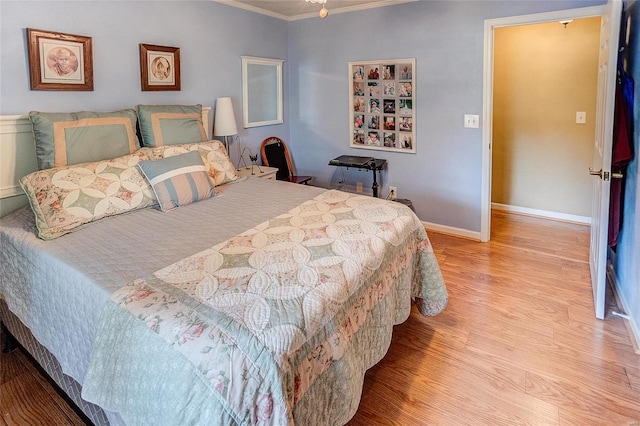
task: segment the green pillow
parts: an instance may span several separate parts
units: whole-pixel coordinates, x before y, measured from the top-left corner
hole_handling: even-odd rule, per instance
[[[106,160],[133,153],[140,147],[136,133],[136,112],[132,109],[110,112],[95,112],[87,111],[67,113],[47,113],[35,111],[31,111],[29,115],[32,125],[36,149],[37,161],[39,170],[70,165]]]
[[[147,147],[157,147],[165,145],[171,145],[206,141],[207,137],[202,120],[202,105],[139,105],[136,107],[138,115],[141,136],[143,145]]]

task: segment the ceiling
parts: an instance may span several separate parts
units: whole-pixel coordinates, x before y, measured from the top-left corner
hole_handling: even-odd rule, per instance
[[[289,21],[317,17],[322,5],[317,3],[309,3],[304,0],[213,0],[221,3],[285,20]],[[386,6],[415,1],[418,0],[326,0],[326,7],[329,11],[329,15],[334,14]]]

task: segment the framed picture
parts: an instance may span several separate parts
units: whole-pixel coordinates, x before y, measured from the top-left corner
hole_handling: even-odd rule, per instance
[[[31,90],[86,91],[94,91],[93,77],[92,46],[90,37],[39,30],[27,28],[27,33],[30,79]]]
[[[170,47],[144,44],[140,44],[141,87],[143,91],[162,91],[181,90],[180,69],[180,49],[175,47]]]
[[[405,59],[349,62],[349,96],[350,146],[356,148],[392,151],[410,153],[416,153],[414,95],[415,97],[415,58]]]

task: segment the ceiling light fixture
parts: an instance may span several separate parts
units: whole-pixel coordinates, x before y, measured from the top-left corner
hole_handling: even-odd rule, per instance
[[[560,24],[564,25],[565,30],[566,29],[568,24],[574,21],[571,19],[569,20],[567,20],[559,21]]]
[[[329,13],[329,12],[325,5],[327,0],[305,0],[306,2],[311,3],[318,3],[322,4],[322,8],[319,12],[319,17],[323,19],[327,17]]]

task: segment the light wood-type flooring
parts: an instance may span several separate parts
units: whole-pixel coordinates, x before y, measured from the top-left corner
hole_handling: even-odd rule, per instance
[[[640,356],[635,353],[622,318],[611,314],[617,307],[612,293],[608,292],[608,313],[605,321],[595,320],[589,276],[588,257],[589,227],[499,212],[493,212],[491,242],[483,243],[431,232],[430,238],[440,263],[451,299],[444,312],[435,317],[423,317],[414,309],[409,319],[395,328],[392,345],[384,359],[367,372],[359,411],[348,425],[577,425],[605,425],[640,426]],[[0,400],[0,425],[52,424],[78,424],[82,422],[39,374],[21,350],[1,355]]]

